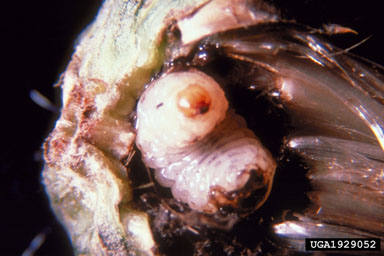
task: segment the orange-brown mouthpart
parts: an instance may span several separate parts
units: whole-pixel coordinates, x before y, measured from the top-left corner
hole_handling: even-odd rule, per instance
[[[178,107],[186,117],[194,117],[198,115],[204,114],[208,112],[211,104],[211,98],[209,94],[206,89],[204,89],[201,85],[197,84],[191,84],[177,94],[177,101]]]

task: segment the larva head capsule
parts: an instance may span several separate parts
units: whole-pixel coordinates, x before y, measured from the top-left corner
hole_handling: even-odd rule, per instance
[[[204,73],[194,70],[186,72],[167,73],[149,85],[139,101],[137,109],[137,135],[136,142],[142,153],[144,163],[155,170],[155,177],[159,184],[171,188],[173,196],[180,201],[186,203],[193,209],[208,213],[213,213],[225,206],[239,207],[244,199],[251,196],[255,199],[254,208],[259,207],[266,199],[270,191],[276,165],[270,154],[261,144],[251,130],[247,128],[244,119],[236,115],[233,110],[228,110],[228,103],[224,93],[219,84],[213,79]]]
[[[187,117],[193,117],[204,114],[208,112],[211,104],[211,96],[201,85],[197,84],[190,84],[184,89],[179,92],[177,96],[178,107],[181,112]]]

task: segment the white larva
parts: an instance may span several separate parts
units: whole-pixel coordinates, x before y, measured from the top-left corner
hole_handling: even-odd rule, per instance
[[[137,135],[136,142],[142,153],[144,163],[149,167],[154,169],[156,179],[161,185],[171,188],[173,196],[196,210],[209,213],[214,213],[221,207],[230,205],[237,208],[245,197],[249,197],[254,191],[259,191],[255,209],[265,201],[270,192],[276,165],[271,155],[261,144],[250,129],[246,127],[245,120],[228,108],[228,103],[224,93],[219,84],[205,73],[195,70],[185,72],[176,72],[166,74],[150,84],[141,97],[137,107]]]

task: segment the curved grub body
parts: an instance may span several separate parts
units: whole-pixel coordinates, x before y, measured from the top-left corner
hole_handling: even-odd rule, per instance
[[[247,129],[245,121],[231,110],[227,110],[228,103],[219,84],[206,74],[195,70],[191,70],[183,72],[168,73],[152,82],[142,95],[137,108],[137,137],[136,142],[142,151],[144,163],[150,167],[156,169],[156,179],[161,185],[172,188],[172,192],[175,198],[187,204],[192,208],[204,212],[213,213],[225,206],[239,208],[243,200],[258,191],[259,198],[253,209],[258,208],[267,198],[271,188],[276,165],[271,155],[261,144],[251,130]],[[184,107],[180,109],[180,102],[192,109],[197,97],[204,101],[204,111],[198,111],[192,117]],[[195,87],[200,88],[197,94]]]

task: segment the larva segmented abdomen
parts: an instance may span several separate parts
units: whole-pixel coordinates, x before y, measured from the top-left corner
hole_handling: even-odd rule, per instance
[[[137,109],[138,122],[136,143],[142,152],[144,163],[149,167],[155,169],[156,180],[162,185],[171,188],[174,197],[182,202],[186,203],[193,209],[209,213],[213,213],[223,206],[239,207],[244,199],[252,196],[256,197],[254,209],[258,208],[266,199],[270,191],[276,165],[270,154],[261,144],[251,130],[246,127],[245,120],[228,108],[228,103],[223,92],[218,83],[206,74],[196,70],[166,74],[148,86],[140,99]]]

